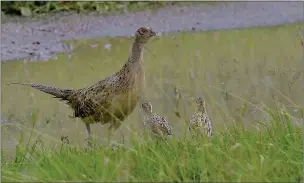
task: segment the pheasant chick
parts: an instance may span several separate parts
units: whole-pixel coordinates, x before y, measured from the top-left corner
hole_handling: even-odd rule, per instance
[[[154,113],[152,113],[152,107],[151,103],[147,102],[142,103],[141,107],[143,111],[145,116],[144,125],[148,127],[152,132],[154,134],[158,136],[164,137],[167,136],[172,136],[172,126],[167,120],[160,116]]]
[[[191,131],[193,135],[198,133],[196,132],[198,132],[201,134],[205,133],[209,138],[212,134],[212,122],[207,113],[207,111],[205,105],[205,101],[202,97],[198,97],[195,102],[196,102],[196,110],[190,119],[189,127],[189,131]]]

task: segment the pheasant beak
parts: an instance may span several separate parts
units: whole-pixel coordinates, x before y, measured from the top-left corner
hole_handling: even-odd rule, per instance
[[[156,32],[152,30],[151,31],[150,37],[151,36],[152,37],[156,36]]]

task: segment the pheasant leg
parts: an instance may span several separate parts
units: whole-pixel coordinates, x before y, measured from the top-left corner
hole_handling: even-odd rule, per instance
[[[113,131],[114,132],[120,127],[121,123],[119,122],[113,122],[108,129],[108,144],[110,144],[112,135]]]
[[[91,133],[91,129],[89,124],[86,124],[86,127],[88,135],[87,141],[88,139],[88,145],[91,146],[92,146],[92,140]]]
[[[112,134],[111,131],[112,133],[111,127],[111,125],[108,129],[108,145],[110,145],[110,140],[111,142],[110,138]]]

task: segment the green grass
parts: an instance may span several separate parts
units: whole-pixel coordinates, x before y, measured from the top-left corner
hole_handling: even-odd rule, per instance
[[[6,160],[2,157],[2,181],[7,182],[32,181],[91,181],[106,182],[111,181],[118,182],[135,181],[148,182],[152,181],[161,182],[187,182],[191,181],[236,182],[298,182],[302,181],[303,165],[303,141],[302,128],[293,125],[290,117],[285,114],[270,114],[274,116],[268,122],[262,121],[259,129],[244,129],[242,125],[237,123],[215,134],[210,141],[203,139],[190,140],[186,137],[179,140],[173,138],[167,141],[157,143],[153,141],[144,140],[140,141],[135,135],[130,146],[119,145],[115,150],[108,146],[98,147],[87,149],[71,146],[63,142],[58,151],[47,146],[41,141],[32,142],[27,146],[18,146],[15,160]]]

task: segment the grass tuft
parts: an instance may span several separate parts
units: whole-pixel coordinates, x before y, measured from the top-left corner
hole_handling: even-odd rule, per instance
[[[303,143],[302,128],[293,124],[290,116],[280,112],[268,110],[268,113],[271,117],[269,121],[260,121],[263,127],[258,130],[253,128],[247,129],[237,122],[218,132],[209,140],[205,138],[193,139],[186,137],[178,139],[173,138],[165,141],[140,140],[134,137],[130,146],[98,146],[91,148],[72,147],[64,139],[59,149],[45,146],[43,142],[38,140],[27,144],[26,148],[17,148],[15,161],[5,160],[2,156],[2,181],[6,182],[17,181],[131,181],[168,181],[173,182],[201,181],[205,182],[210,181],[273,181],[298,182],[302,181],[303,163],[303,155],[302,151]]]

